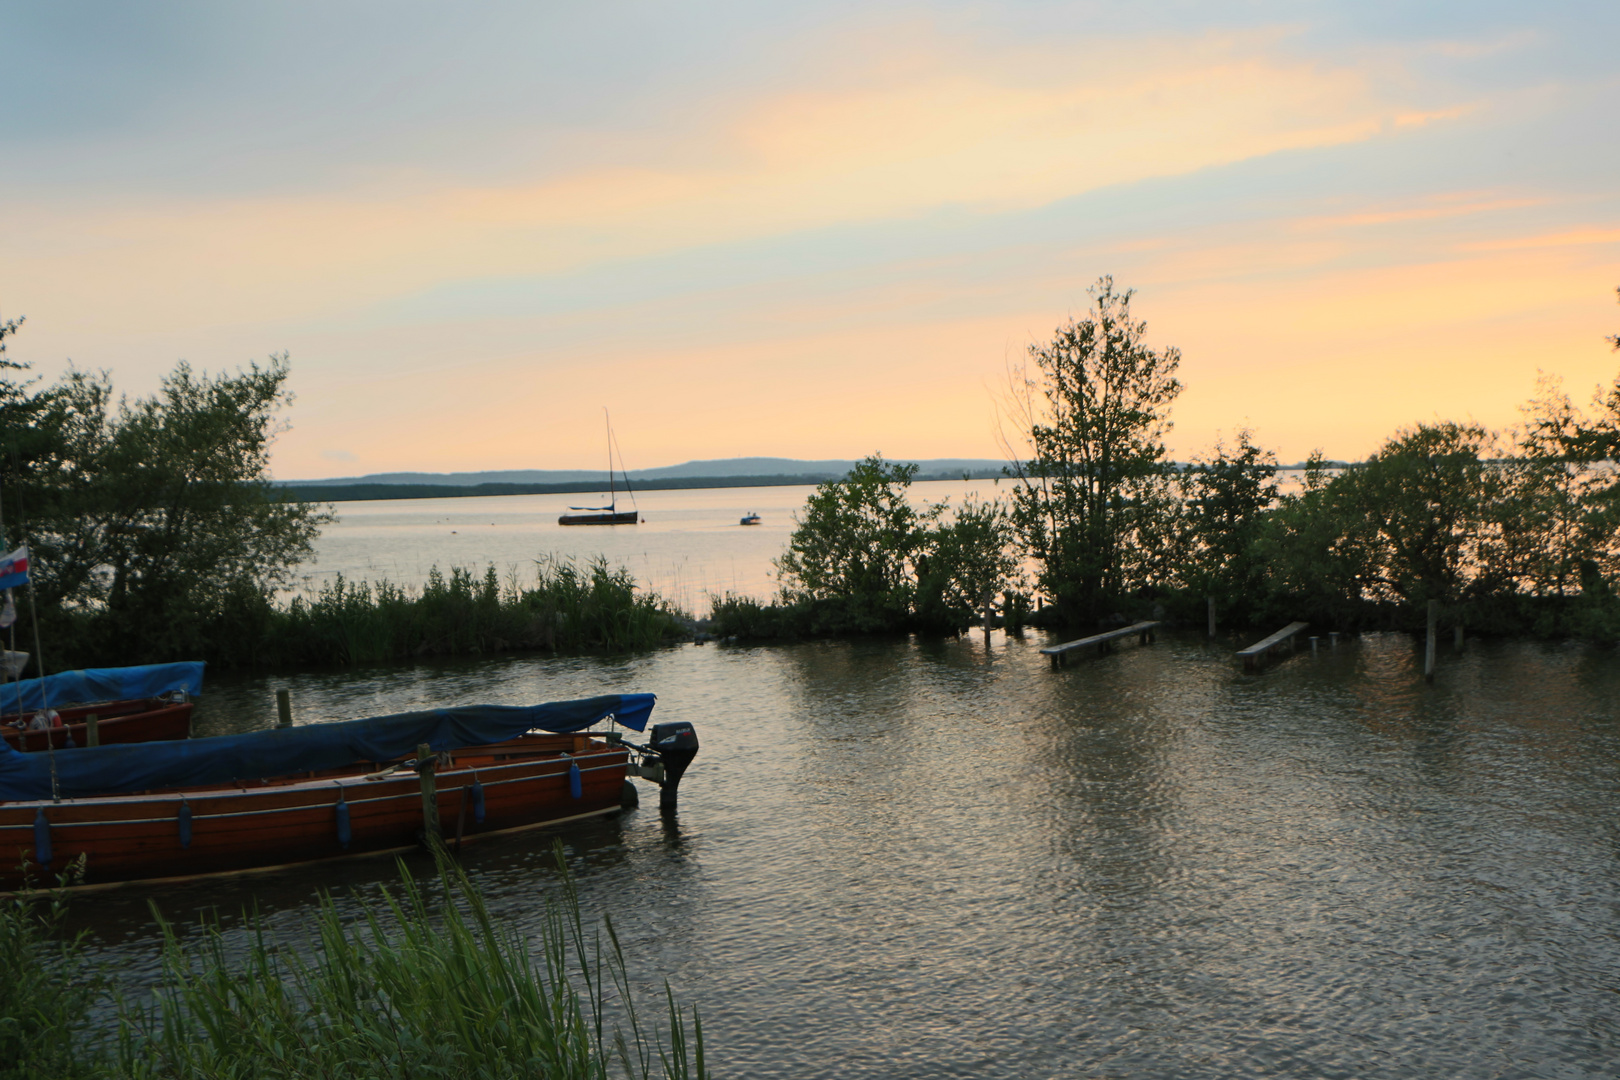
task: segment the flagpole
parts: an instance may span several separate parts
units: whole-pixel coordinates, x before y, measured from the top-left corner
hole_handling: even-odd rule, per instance
[[[6,550],[3,507],[3,493],[0,493],[0,550]],[[7,647],[7,652],[15,652],[15,617],[6,629],[9,629],[9,643]],[[13,681],[20,683],[20,670],[13,676]],[[3,699],[0,699],[0,715],[4,714]],[[18,714],[20,718],[20,685],[17,692],[19,704]],[[5,667],[9,668],[9,658]],[[9,669],[5,674],[11,676]],[[19,745],[24,745],[20,738]]]
[[[42,712],[50,713],[48,682],[46,676],[32,575],[32,566],[30,557],[26,582],[31,620],[36,644],[36,660],[39,673],[42,707]],[[56,804],[60,802],[59,788],[55,756],[55,747],[51,728],[47,721],[46,734],[46,744],[49,757],[52,787],[52,799]],[[26,520],[26,513],[22,505],[19,491],[19,514],[23,522],[22,528],[23,550],[31,555]],[[21,700],[19,687],[19,716],[21,712]]]
[[[6,607],[10,609],[11,621],[6,627],[9,632],[9,643],[6,647],[8,652],[15,653],[16,649],[15,611],[11,589],[6,589]],[[18,716],[21,717],[21,699],[20,692],[21,666],[14,672],[6,672],[15,686]],[[0,495],[0,550],[6,550],[3,506],[3,495]],[[3,701],[0,701],[0,715],[4,714]],[[18,745],[25,745],[21,739]],[[6,666],[9,667],[9,658]]]

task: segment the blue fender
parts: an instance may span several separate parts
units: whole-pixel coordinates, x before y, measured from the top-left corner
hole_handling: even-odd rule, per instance
[[[48,871],[52,858],[52,849],[50,825],[42,806],[37,812],[33,825],[35,853],[35,859],[43,869]]]
[[[340,797],[335,806],[336,835],[341,847],[346,850],[349,846],[352,838],[349,807],[340,790]]]

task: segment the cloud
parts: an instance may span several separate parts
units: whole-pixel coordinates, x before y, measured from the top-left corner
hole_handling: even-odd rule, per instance
[[[1538,248],[1614,244],[1620,244],[1620,228],[1582,228],[1553,233],[1507,238],[1478,242],[1465,245],[1465,250],[1480,251],[1500,251]]]
[[[1434,220],[1491,213],[1545,205],[1549,200],[1543,197],[1482,198],[1472,193],[1442,193],[1425,196],[1415,205],[1369,209],[1347,214],[1302,218],[1295,222],[1295,228],[1302,230],[1348,228]]]
[[[267,309],[315,319],[459,280],[574,273],[584,268],[690,248],[866,222],[915,218],[955,206],[986,214],[1048,204],[1098,189],[1193,172],[1274,153],[1370,140],[1411,114],[1450,115],[1388,98],[1363,69],[1292,55],[1271,32],[1182,38],[1086,39],[993,48],[940,39],[918,41],[901,61],[890,55],[832,86],[812,84],[695,111],[680,139],[624,132],[593,135],[594,150],[541,183],[421,188],[421,177],[405,174],[358,189],[259,199],[37,203],[19,214],[7,247],[28,264],[33,287],[69,298],[81,317],[153,332],[202,320],[215,325],[260,318]]]

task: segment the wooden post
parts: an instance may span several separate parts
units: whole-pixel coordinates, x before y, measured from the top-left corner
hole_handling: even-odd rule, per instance
[[[429,745],[424,743],[417,747],[417,769],[420,777],[424,827],[423,831],[424,843],[431,847],[441,841],[438,811],[435,772],[435,757]]]
[[[290,702],[290,692],[286,689],[276,690],[276,698],[278,714],[278,728],[290,728],[293,724]]]
[[[86,747],[94,747],[99,746],[99,718],[96,714],[92,713],[86,716]]]
[[[1433,683],[1436,662],[1436,650],[1438,626],[1439,601],[1431,599],[1428,603],[1424,676],[1427,682]]]
[[[987,648],[990,648],[993,617],[993,593],[987,589],[983,597],[983,612],[985,641]]]
[[[1318,651],[1319,636],[1310,636],[1311,651],[1313,656],[1317,655]]]
[[[1207,622],[1208,628],[1207,633],[1209,638],[1212,639],[1216,636],[1216,612],[1215,599],[1212,595],[1207,598]]]

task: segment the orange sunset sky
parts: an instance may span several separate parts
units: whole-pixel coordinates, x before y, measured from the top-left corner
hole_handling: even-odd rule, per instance
[[[10,354],[52,379],[68,364],[110,370],[119,390],[148,394],[179,358],[212,371],[287,351],[297,399],[274,454],[274,474],[287,480],[388,471],[598,467],[605,404],[632,470],[716,457],[999,457],[993,397],[1008,363],[1086,305],[1085,288],[1103,272],[1134,290],[1152,342],[1184,352],[1172,452],[1184,459],[1243,422],[1288,462],[1319,446],[1333,457],[1363,457],[1398,425],[1442,416],[1510,425],[1541,369],[1562,375],[1578,399],[1617,375],[1620,283],[1620,4],[1265,4],[783,4],[552,4],[0,5],[0,108],[7,134],[0,180],[0,316],[28,318]]]

